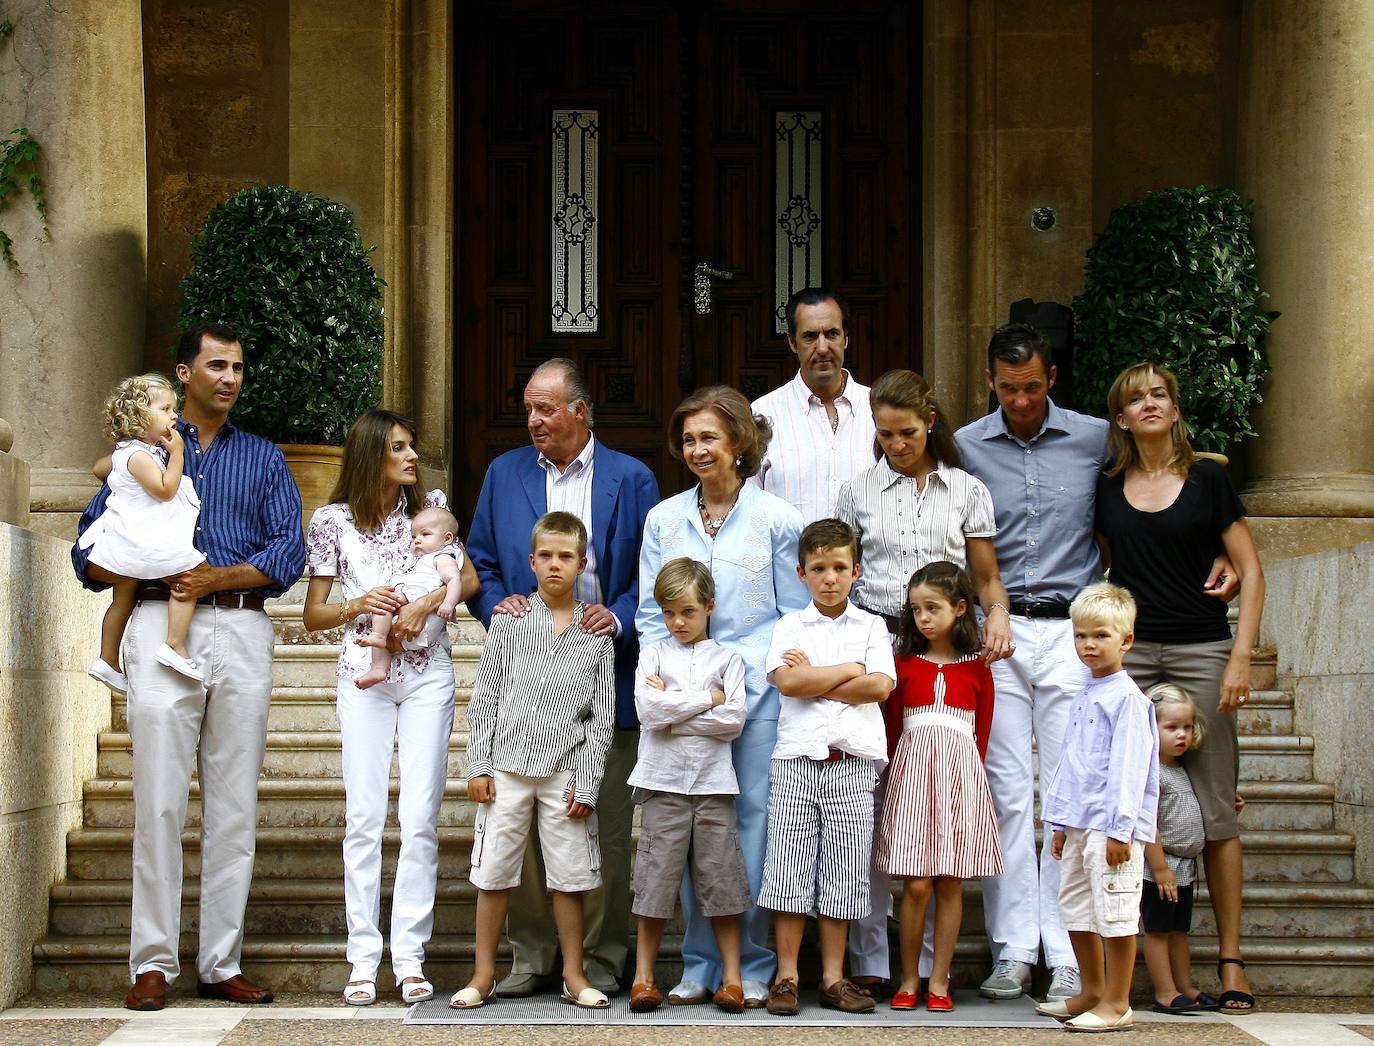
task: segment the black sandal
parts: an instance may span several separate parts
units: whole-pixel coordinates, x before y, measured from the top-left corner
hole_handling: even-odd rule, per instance
[[[1255,997],[1250,993],[1238,990],[1223,990],[1218,998],[1220,1004],[1218,1012],[1226,1014],[1244,1014],[1252,1012],[1256,1007]],[[1244,969],[1246,964],[1242,960],[1235,958],[1218,958],[1217,963],[1218,980],[1221,981],[1223,965],[1236,965]]]

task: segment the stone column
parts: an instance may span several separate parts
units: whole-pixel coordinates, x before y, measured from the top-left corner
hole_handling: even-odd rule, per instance
[[[1239,142],[1240,191],[1255,199],[1255,228],[1261,284],[1271,293],[1270,306],[1282,312],[1266,342],[1272,367],[1249,456],[1251,483],[1245,497],[1252,516],[1281,518],[1258,521],[1265,548],[1282,555],[1374,538],[1374,334],[1374,299],[1369,292],[1369,264],[1374,255],[1374,115],[1374,5],[1323,0],[1295,4],[1279,0],[1247,0],[1244,7]]]
[[[13,23],[12,35],[0,44],[0,127],[26,126],[42,145],[41,169],[47,190],[50,238],[43,240],[41,224],[27,196],[7,208],[0,220],[13,237],[20,272],[0,269],[0,414],[11,421],[17,434],[15,453],[33,465],[33,528],[70,536],[74,516],[98,486],[88,470],[105,447],[100,430],[100,409],[109,388],[121,377],[142,370],[145,315],[146,186],[140,3],[135,0],[7,0],[2,14]]]
[[[7,523],[21,527],[27,526],[29,521],[30,471],[27,462],[10,453],[13,445],[13,428],[5,419],[0,418],[0,523]]]

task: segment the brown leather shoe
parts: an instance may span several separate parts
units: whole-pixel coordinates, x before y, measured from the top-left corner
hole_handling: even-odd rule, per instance
[[[869,1013],[874,1011],[876,1003],[873,997],[860,989],[849,980],[842,978],[828,988],[821,987],[818,994],[820,1006],[848,1013]]]
[[[153,970],[138,975],[126,996],[124,1003],[125,1008],[137,1011],[160,1011],[165,1007],[166,977],[162,972]]]
[[[728,984],[722,983],[721,987],[715,993],[712,1001],[717,1007],[726,1012],[739,1015],[744,1009],[744,998],[742,984]]]
[[[243,975],[239,974],[222,981],[213,983],[203,982],[198,983],[197,993],[200,997],[243,1004],[267,1004],[273,1002],[274,997],[272,991],[256,985],[246,979]]]
[[[777,1016],[795,1016],[800,1014],[800,1007],[797,980],[790,978],[778,980],[771,988],[766,1006],[767,1012]]]
[[[650,1012],[658,1008],[662,1004],[663,998],[661,990],[654,984],[642,982],[635,982],[631,988],[629,998],[629,1007],[631,1012],[638,1013]]]

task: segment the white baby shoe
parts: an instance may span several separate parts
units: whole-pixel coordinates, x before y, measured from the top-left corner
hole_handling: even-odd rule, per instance
[[[126,676],[110,665],[101,658],[97,658],[88,668],[87,674],[94,679],[104,684],[112,691],[120,693],[127,693],[128,685]]]
[[[198,665],[191,659],[182,657],[172,648],[164,643],[157,650],[155,658],[159,663],[181,674],[198,682],[204,683],[204,677]]]

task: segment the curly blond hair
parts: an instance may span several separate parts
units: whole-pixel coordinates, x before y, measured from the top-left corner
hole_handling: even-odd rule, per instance
[[[175,402],[176,391],[170,381],[160,373],[149,373],[124,379],[114,389],[105,402],[104,435],[112,442],[116,443],[127,440],[142,438],[152,422],[151,413],[152,396],[157,391],[164,390],[172,394]]]

